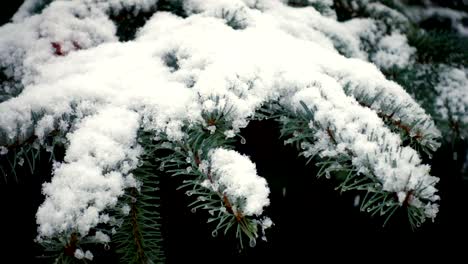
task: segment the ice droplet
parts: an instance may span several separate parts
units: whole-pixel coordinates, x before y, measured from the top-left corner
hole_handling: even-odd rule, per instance
[[[190,196],[194,193],[191,191],[186,191],[186,193],[184,193],[188,196]]]
[[[213,230],[215,231],[211,231],[213,232],[211,233],[213,237],[216,237],[218,234],[217,230]]]
[[[196,213],[196,208],[192,208],[191,211],[192,213]]]
[[[6,155],[8,153],[8,149],[6,147],[0,146],[0,155]]]
[[[358,207],[360,202],[360,195],[356,195],[354,199],[353,207],[354,205],[354,207]]]
[[[246,144],[246,139],[242,137],[240,143],[242,144]]]
[[[249,246],[251,247],[255,247],[256,245],[256,239],[255,238],[251,238],[249,242]]]
[[[47,152],[52,153],[54,148],[53,146],[47,145],[45,148]]]
[[[105,243],[104,245],[104,249],[107,251],[111,249],[110,248],[109,244]]]

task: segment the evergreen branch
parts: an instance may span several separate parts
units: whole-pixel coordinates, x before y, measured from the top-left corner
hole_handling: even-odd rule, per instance
[[[94,243],[96,242],[95,239],[88,237],[80,237],[77,232],[73,231],[69,231],[71,232],[64,233],[59,236],[52,238],[42,239],[39,241],[40,245],[44,247],[44,249],[49,255],[36,256],[36,258],[47,259],[53,260],[53,263],[58,264],[81,263],[88,263],[94,258],[91,252],[87,251],[87,255],[80,256],[76,254],[77,250],[83,254],[82,245]]]
[[[24,167],[30,174],[34,174],[36,167],[36,165],[41,158],[41,152],[45,151],[50,153],[48,161],[49,162],[56,159],[55,154],[57,148],[63,146],[64,138],[64,133],[57,130],[54,130],[49,133],[42,143],[40,143],[38,138],[34,134],[27,139],[21,142],[19,141],[6,146],[0,147],[0,152],[5,152],[0,154],[0,172],[3,176],[5,183],[8,183],[8,178],[14,177],[15,182],[19,182],[18,173],[19,167]]]
[[[364,89],[357,92],[355,88],[353,92],[349,87],[351,85],[346,83],[344,89],[347,94],[354,94],[354,97],[361,106],[369,108],[377,112],[377,114],[393,132],[399,133],[404,143],[414,148],[422,151],[430,157],[432,157],[432,153],[436,151],[440,146],[439,140],[440,136],[435,130],[435,126],[432,120],[428,119],[415,120],[411,119],[404,114],[399,113],[402,109],[406,109],[410,107],[410,105],[396,104],[395,101],[384,96],[383,88],[376,94],[372,96],[368,95]]]
[[[8,68],[0,66],[0,103],[17,96],[21,93],[24,88],[22,84],[10,74],[5,73]]]
[[[453,113],[451,109],[456,108],[454,102],[449,102],[448,98],[443,99],[444,93],[436,87],[444,87],[448,85],[443,82],[443,76],[450,68],[442,64],[424,64],[416,63],[408,67],[401,69],[391,68],[384,72],[386,76],[399,84],[407,90],[432,117],[444,136],[442,139],[456,140],[461,139],[465,136],[463,132],[466,125],[459,121],[459,117],[464,115],[464,113]],[[418,140],[410,140],[412,148],[418,148],[417,144]],[[447,111],[446,116],[443,116],[438,108],[443,108]],[[444,101],[444,105],[438,105],[438,101]]]
[[[373,168],[369,165],[366,173],[353,165],[352,160],[355,154],[347,148],[344,153],[334,157],[328,157],[327,160],[317,160],[316,165],[320,167],[316,177],[325,177],[329,179],[333,177],[341,182],[335,189],[341,192],[349,191],[353,190],[366,193],[361,203],[360,210],[370,213],[373,216],[378,215],[386,217],[383,224],[385,225],[398,208],[407,208],[409,220],[412,228],[418,227],[421,223],[425,221],[425,215],[423,209],[412,204],[412,200],[417,196],[423,192],[423,189],[407,190],[406,196],[402,202],[396,193],[384,190],[381,182],[373,173]],[[304,109],[301,111],[292,111],[284,108],[280,111],[284,114],[282,118],[277,119],[282,126],[281,131],[281,137],[286,139],[286,143],[296,142],[303,150],[301,154],[310,158],[307,162],[314,158],[316,153],[309,153],[307,149],[313,145],[316,140],[312,137],[318,130],[322,130],[328,135],[330,144],[336,145],[339,143],[332,130],[329,126],[324,127],[318,124],[314,124],[314,118],[313,111],[303,102],[299,103]],[[309,137],[303,137],[302,134],[312,135]],[[309,126],[312,122],[313,126]]]
[[[156,162],[153,155],[156,145],[151,134],[140,131],[138,139],[140,144],[144,147],[144,152],[141,157],[141,165],[133,171],[134,175],[142,184],[139,190],[135,188],[128,189],[128,194],[121,203],[128,206],[129,204],[129,213],[124,210],[120,213],[120,217],[124,220],[123,224],[117,231],[113,237],[113,241],[117,246],[117,251],[121,256],[120,262],[125,263],[163,263],[165,259],[162,245],[163,239],[160,227],[159,200],[157,193],[159,180],[159,176],[155,174]]]
[[[378,0],[357,0],[353,1],[341,0],[333,0],[333,5],[339,21],[346,21],[358,17],[371,18],[375,20],[381,28],[380,30],[385,33],[389,33],[396,30],[398,31],[405,30],[410,26],[408,19],[400,12],[403,8],[398,5],[391,0],[376,1]]]
[[[434,110],[435,100],[438,94],[435,87],[438,82],[438,76],[441,69],[440,65],[422,64],[417,62],[405,68],[401,68],[393,67],[388,69],[384,69],[383,72],[387,78],[396,82],[404,88],[412,97],[416,99],[425,110],[433,117],[437,114]]]
[[[468,40],[453,32],[438,30],[425,31],[418,28],[413,27],[407,34],[409,44],[417,49],[417,58],[418,62],[428,64],[435,64],[439,63],[452,65],[455,66],[461,66],[466,65],[466,61],[468,61]]]
[[[173,176],[182,176],[184,179],[177,189],[185,189],[186,196],[195,196],[195,200],[188,205],[194,214],[197,210],[203,210],[208,213],[209,217],[206,223],[211,223],[215,225],[211,235],[216,236],[221,232],[226,235],[231,228],[235,227],[236,238],[238,239],[240,247],[243,248],[243,243],[244,237],[248,237],[250,246],[255,246],[258,235],[258,230],[257,226],[263,222],[252,217],[244,214],[239,208],[243,201],[239,200],[233,200],[220,190],[216,190],[209,187],[209,184],[213,186],[218,184],[213,178],[210,169],[210,159],[209,155],[210,151],[219,147],[231,149],[234,142],[234,138],[227,138],[225,132],[232,129],[229,119],[231,108],[227,107],[210,112],[204,112],[202,116],[205,121],[203,125],[193,125],[187,128],[187,135],[182,142],[170,142],[163,134],[160,137],[163,143],[159,144],[159,150],[165,151],[170,150],[170,154],[158,159],[161,165],[160,169],[165,170]],[[210,126],[216,126],[216,130],[209,130]],[[217,97],[213,100],[217,101]]]
[[[34,133],[34,129],[46,114],[44,111],[34,112],[30,111],[31,124],[24,131],[17,126],[18,131],[14,140],[10,140],[7,132],[0,130],[0,170],[6,183],[9,177],[13,176],[18,183],[17,170],[18,166],[22,167],[26,160],[30,174],[33,174],[36,168],[36,164],[41,158],[41,152],[47,152],[49,164],[54,160],[63,158],[56,156],[56,151],[67,144],[66,134],[70,132],[72,126],[72,122],[77,118],[77,114],[74,112],[67,114],[62,114],[61,118],[53,120],[53,126],[46,131],[44,136],[40,138]],[[72,103],[71,108],[76,110],[78,103]]]

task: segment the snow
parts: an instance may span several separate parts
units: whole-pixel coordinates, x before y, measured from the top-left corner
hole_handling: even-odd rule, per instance
[[[11,70],[11,75],[24,86],[22,94],[0,103],[0,145],[7,146],[35,134],[41,139],[56,128],[67,134],[65,162],[55,165],[52,181],[43,185],[46,198],[36,214],[40,237],[45,238],[74,231],[85,237],[92,227],[110,221],[104,210],[115,207],[125,188],[139,184],[130,172],[137,167],[141,147],[136,144],[137,131],[141,128],[158,135],[163,133],[172,141],[184,140],[186,125],[203,124],[212,132],[218,128],[208,126],[201,113],[230,110],[227,120],[232,126],[223,133],[231,138],[248,124],[249,120],[262,105],[276,100],[287,108],[303,111],[300,100],[315,112],[311,128],[316,130],[316,142],[304,151],[317,153],[322,157],[352,156],[352,163],[361,173],[374,175],[386,191],[398,193],[418,189],[424,190],[415,199],[426,209],[428,218],[435,216],[437,205],[430,202],[438,199],[434,185],[438,180],[429,174],[429,167],[422,164],[417,152],[409,147],[403,147],[401,139],[384,124],[378,114],[391,114],[395,120],[414,126],[414,133],[421,133],[421,144],[433,144],[439,133],[430,117],[399,85],[386,79],[376,66],[366,61],[369,55],[362,47],[361,37],[373,39],[373,29],[361,29],[365,25],[374,25],[372,20],[353,20],[346,23],[337,22],[333,16],[323,16],[312,7],[292,8],[279,1],[259,1],[259,9],[251,8],[252,1],[217,1],[187,0],[183,6],[191,16],[184,19],[166,12],[158,12],[139,30],[135,40],[123,43],[117,41],[115,26],[106,13],[133,5],[138,10],[149,10],[156,1],[61,1],[57,0],[37,15],[21,13],[15,21],[0,28],[0,66]],[[234,151],[220,148],[211,152],[210,165],[226,195],[245,202],[237,204],[245,215],[259,215],[269,202],[267,182],[256,174],[255,165],[246,157]],[[381,39],[382,53],[375,58],[379,63],[405,65],[412,52],[400,34]],[[359,103],[363,98],[376,98],[368,108]],[[329,128],[336,134],[337,146],[332,142],[325,128]],[[235,17],[242,26],[234,27],[226,12]],[[396,59],[395,54],[403,50],[406,56]],[[177,67],[168,64],[168,53]],[[39,120],[33,119],[32,113],[40,114]]]
[[[212,174],[212,179],[215,184],[209,184],[208,187],[227,196],[229,200],[237,207],[236,211],[240,211],[244,215],[261,215],[264,207],[268,206],[270,202],[268,196],[270,191],[264,178],[258,176],[256,172],[255,164],[251,162],[249,158],[235,151],[218,148],[211,151],[210,155],[210,170]]]
[[[19,22],[27,17],[31,16],[32,13],[37,6],[40,5],[46,1],[47,0],[24,0],[23,4],[20,6],[12,18],[12,21],[17,22]]]
[[[5,147],[1,146],[0,149],[0,155],[6,155],[8,153],[8,149]]]
[[[110,237],[102,232],[100,231],[96,231],[95,238],[98,241],[102,243],[106,243],[110,242]]]
[[[456,31],[460,34],[464,36],[468,36],[468,28],[463,21],[464,20],[468,19],[468,13],[464,11],[460,10],[456,10],[448,8],[433,6],[420,7],[414,6],[405,10],[405,14],[409,17],[414,21],[418,23],[432,17],[439,17],[450,20],[451,26]]]
[[[90,229],[100,223],[109,221],[103,210],[116,205],[118,197],[123,194],[123,189],[132,186],[128,185],[132,180],[125,179],[134,177],[128,172],[132,169],[136,168],[141,149],[136,146],[136,134],[139,118],[135,112],[108,106],[95,115],[87,117],[79,124],[74,132],[68,135],[70,143],[65,158],[65,162],[55,165],[52,182],[44,184],[43,189],[46,200],[39,208],[36,216],[39,226],[39,233],[42,238],[55,234],[75,230],[84,236],[88,233]]]
[[[26,87],[34,82],[38,72],[42,66],[55,59],[55,55],[59,54],[64,55],[77,50],[91,48],[105,42],[116,41],[115,31],[115,27],[102,10],[95,8],[90,8],[82,1],[54,1],[41,14],[28,17],[13,23],[6,24],[0,28],[0,68],[7,68],[6,75]],[[0,86],[0,90],[6,88]]]
[[[440,81],[436,87],[435,87],[439,94],[436,101],[437,110],[444,120],[452,120],[452,122],[461,124],[466,126],[468,123],[468,70],[463,68],[459,69],[445,66],[440,75]],[[468,135],[464,129],[461,129],[461,134],[466,137]]]
[[[300,101],[304,102],[310,109],[315,109],[313,122],[309,125],[316,133],[317,142],[305,150],[308,156],[318,154],[322,157],[333,157],[341,155],[350,155],[354,166],[366,175],[375,175],[382,184],[383,190],[396,193],[419,189],[419,186],[425,186],[418,197],[427,200],[436,201],[440,198],[435,194],[436,190],[434,186],[438,178],[429,175],[430,166],[422,165],[417,152],[409,147],[403,147],[399,136],[390,132],[388,128],[383,125],[383,121],[370,109],[361,107],[353,98],[347,97],[339,85],[328,77],[324,77],[322,85],[316,85],[295,94],[292,99],[292,103],[297,109],[301,109]],[[328,128],[334,136],[332,141],[327,131],[319,128]]]
[[[77,248],[74,253],[74,257],[81,260],[82,258],[87,259],[91,261],[92,261],[94,257],[92,253],[88,250],[85,252],[81,251],[83,250],[79,248]]]
[[[75,258],[79,259],[83,259],[85,254],[84,253],[81,249],[76,249],[74,253]]]
[[[380,41],[378,45],[378,50],[373,56],[372,60],[379,68],[384,69],[389,69],[393,67],[402,68],[406,67],[413,62],[411,58],[415,55],[416,49],[408,45],[406,36],[399,33],[393,33],[393,34],[383,37]]]

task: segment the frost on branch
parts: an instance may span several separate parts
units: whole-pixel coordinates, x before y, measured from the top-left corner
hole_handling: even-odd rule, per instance
[[[270,191],[264,178],[259,177],[256,173],[255,165],[246,157],[232,150],[227,150],[219,148],[212,151],[210,158],[210,179],[202,183],[206,187],[223,194],[232,202],[232,210],[248,216],[255,215],[261,215],[264,207],[269,205],[268,195]]]
[[[118,197],[123,194],[123,188],[134,187],[137,183],[129,171],[136,167],[140,150],[135,144],[136,140],[136,131],[138,127],[138,115],[133,112],[113,107],[101,109],[96,115],[83,119],[75,131],[68,136],[70,143],[63,163],[55,165],[52,182],[44,184],[43,189],[46,199],[37,212],[37,221],[40,226],[39,231],[39,238],[50,237],[60,233],[69,234],[74,231],[82,236],[87,235],[90,229],[101,223],[109,222],[109,216],[102,211],[107,208],[116,205]]]
[[[449,126],[458,134],[463,138],[467,138],[468,110],[468,71],[465,69],[460,69],[448,67],[444,67],[440,76],[440,81],[436,88],[439,94],[436,101],[437,109],[443,120],[449,120]]]
[[[246,157],[225,147],[228,138],[233,138],[263,106],[279,104],[283,110],[274,114],[294,113],[291,120],[307,112],[306,125],[294,135],[304,141],[304,155],[317,155],[320,161],[331,162],[325,173],[345,168],[353,172],[352,177],[370,179],[372,184],[361,190],[387,197],[393,205],[421,212],[419,221],[435,217],[438,209],[435,183],[439,180],[430,175],[430,167],[423,164],[414,146],[433,151],[438,147],[439,132],[426,112],[397,84],[386,79],[374,64],[402,67],[410,63],[413,52],[402,35],[395,33],[384,37],[383,27],[372,18],[338,22],[333,14],[323,15],[312,7],[320,1],[309,1],[313,5],[299,8],[289,6],[282,1],[213,1],[191,0],[183,1],[183,7],[188,17],[184,18],[165,12],[156,12],[137,33],[134,41],[118,42],[114,23],[108,17],[116,10],[133,6],[135,10],[150,11],[157,1],[62,1],[56,0],[34,16],[22,11],[13,22],[0,28],[0,66],[6,76],[24,86],[21,92],[10,94],[0,105],[0,151],[5,154],[12,145],[23,142],[32,135],[42,138],[59,126],[67,134],[65,160],[54,167],[52,182],[44,184],[43,189],[46,199],[37,212],[40,239],[76,233],[84,237],[97,225],[111,222],[107,210],[121,208],[118,201],[128,187],[139,187],[140,182],[130,174],[138,167],[142,147],[136,143],[139,129],[151,134],[154,142],[162,138],[183,161],[188,158],[190,165],[175,162],[179,174],[196,176],[189,185],[216,193],[223,207],[247,216],[258,217],[269,203],[267,181],[257,176],[254,164]],[[271,220],[246,220],[239,215],[234,218],[223,218],[224,213],[218,205],[220,224],[241,223],[238,230],[247,233],[255,244],[257,222],[263,228],[271,226]],[[463,79],[458,71],[447,75],[447,83],[454,84]],[[372,57],[368,53],[366,41],[379,44],[379,50]],[[208,140],[201,161],[196,155],[200,149],[199,138]],[[412,145],[407,145],[401,137],[410,137]],[[2,82],[0,88],[5,91],[9,82]],[[371,5],[373,9],[388,12],[377,5]],[[210,163],[202,169],[202,161]],[[197,127],[199,135],[191,133]]]
[[[317,155],[325,159],[341,159],[349,161],[357,172],[377,183],[371,187],[401,196],[412,196],[408,201],[399,199],[401,205],[408,202],[412,205],[423,210],[428,218],[435,218],[433,202],[437,201],[440,197],[436,193],[435,185],[439,179],[429,175],[430,167],[422,164],[417,152],[409,147],[404,147],[399,136],[393,133],[384,125],[382,120],[373,112],[361,107],[357,102],[345,95],[338,85],[328,82],[327,85],[317,86],[302,90],[292,98],[293,106],[298,111],[303,111],[300,101],[313,111],[309,125],[316,140],[313,144],[303,145],[305,149],[304,155],[308,157]],[[343,164],[336,162],[324,170],[326,174],[343,169]]]

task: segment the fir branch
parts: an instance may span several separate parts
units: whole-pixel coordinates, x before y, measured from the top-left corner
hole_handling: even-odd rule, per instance
[[[378,215],[385,217],[383,225],[386,225],[390,218],[398,208],[406,208],[411,226],[413,228],[417,227],[425,221],[425,217],[424,210],[420,207],[413,205],[412,200],[424,191],[421,189],[407,189],[405,198],[401,201],[397,194],[384,190],[381,182],[373,173],[373,168],[369,165],[365,172],[361,169],[354,166],[352,160],[355,155],[351,150],[345,148],[345,152],[335,157],[329,157],[324,161],[322,157],[316,160],[316,165],[320,167],[316,177],[325,177],[329,180],[332,176],[340,182],[336,189],[342,192],[353,190],[366,193],[361,203],[360,210],[368,212],[373,216]],[[299,102],[303,109],[296,111],[292,111],[278,105],[274,109],[282,112],[283,116],[277,120],[281,125],[281,137],[286,139],[285,143],[295,143],[303,150],[301,154],[308,158],[307,163],[316,158],[315,154],[308,153],[307,149],[315,143],[316,139],[313,138],[318,130],[323,130],[329,137],[330,143],[336,145],[339,143],[336,138],[332,129],[328,126],[324,127],[319,124],[314,124],[313,111],[303,102]],[[309,126],[312,122],[313,126]]]
[[[411,102],[398,104],[392,99],[389,96],[381,87],[379,92],[372,96],[368,94],[365,89],[351,88],[349,83],[344,86],[345,93],[353,96],[360,105],[374,110],[377,114],[391,130],[399,134],[405,144],[421,151],[429,157],[432,157],[432,153],[436,151],[440,146],[440,134],[432,120],[427,116],[423,116],[420,120],[412,118],[403,113],[400,113],[402,109],[407,109],[411,107]]]
[[[241,248],[245,247],[243,244],[244,237],[248,237],[250,246],[255,246],[258,235],[258,230],[257,226],[263,222],[250,216],[244,214],[239,208],[243,201],[239,200],[233,200],[224,193],[220,191],[209,188],[206,184],[206,180],[211,185],[219,184],[214,181],[210,167],[209,151],[219,147],[228,148],[232,148],[232,144],[235,142],[233,138],[227,138],[225,132],[233,129],[229,119],[231,109],[226,106],[221,109],[202,113],[204,124],[198,125],[187,126],[187,136],[181,142],[171,142],[162,134],[160,138],[159,151],[171,151],[172,153],[158,159],[161,165],[159,169],[164,170],[174,176],[178,176],[185,177],[178,189],[185,189],[187,196],[196,197],[194,201],[188,205],[194,213],[200,209],[208,213],[209,217],[207,222],[216,225],[212,232],[212,236],[217,236],[221,231],[226,235],[233,227]],[[213,126],[217,128],[213,130],[209,128]]]
[[[19,182],[18,174],[19,170],[18,167],[24,167],[30,174],[34,174],[36,168],[36,164],[38,164],[41,158],[41,153],[45,150],[48,154],[48,163],[56,159],[56,149],[62,147],[64,144],[64,134],[58,130],[54,130],[43,140],[42,145],[36,135],[33,135],[23,141],[17,141],[9,145],[2,147],[2,151],[5,153],[0,154],[0,172],[3,176],[4,182],[8,184],[9,178],[13,177],[15,182]]]
[[[0,103],[17,96],[21,93],[24,88],[22,84],[16,79],[12,76],[6,74],[5,72],[6,72],[8,68],[6,67],[1,67],[0,65]]]
[[[441,63],[456,66],[464,66],[468,60],[468,40],[455,33],[447,31],[435,30],[426,31],[413,27],[407,34],[409,44],[417,49],[417,59],[419,63],[434,64]]]
[[[138,139],[140,144],[144,147],[144,153],[141,157],[141,165],[133,171],[134,176],[141,182],[141,186],[139,190],[132,188],[128,190],[128,194],[121,203],[124,207],[129,205],[129,213],[124,210],[119,212],[120,218],[124,220],[123,224],[112,238],[117,247],[117,251],[121,256],[120,262],[125,263],[163,263],[165,259],[162,242],[163,240],[160,221],[158,188],[159,176],[156,174],[157,164],[153,155],[156,144],[151,133],[140,131]]]
[[[438,82],[439,77],[438,76],[441,69],[440,65],[436,64],[422,64],[416,62],[405,68],[400,68],[394,67],[383,70],[383,72],[387,78],[396,82],[404,88],[433,118],[436,117],[437,113],[434,109],[435,101],[438,94],[435,88]]]
[[[75,254],[77,250],[83,252],[82,245],[88,244],[97,242],[91,238],[87,237],[82,237],[76,232],[74,230],[62,234],[54,238],[41,239],[39,242],[40,244],[49,255],[43,255],[39,258],[53,260],[53,263],[58,264],[80,263],[81,264],[86,263],[93,258],[92,254],[86,258],[86,257],[77,258]]]

